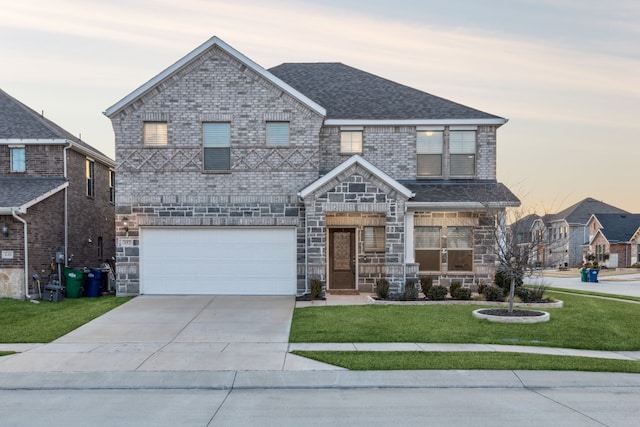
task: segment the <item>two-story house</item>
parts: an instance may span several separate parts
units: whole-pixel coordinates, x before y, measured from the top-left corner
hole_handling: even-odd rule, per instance
[[[611,214],[599,214],[592,215],[587,223],[587,228],[589,232],[589,238],[588,243],[584,245],[584,255],[585,259],[592,257],[602,265],[610,268],[627,267],[638,263],[638,251],[640,232],[640,214],[615,213]]]
[[[0,297],[27,298],[38,297],[40,291],[33,277],[36,273],[40,278],[42,287],[46,284],[51,274],[58,274],[57,260],[62,265],[76,267],[98,267],[108,259],[115,257],[115,162],[94,148],[1,90],[0,92]],[[62,259],[53,259],[59,251]]]
[[[592,198],[587,198],[555,214],[547,214],[533,222],[531,229],[532,239],[539,243],[534,262],[545,267],[577,267],[583,260],[583,246],[590,241],[590,233],[587,224],[592,215],[598,213],[629,213],[616,207]]]
[[[504,231],[504,209],[520,202],[506,187],[496,181],[496,132],[506,119],[470,108],[338,63],[285,64],[266,70],[215,36],[106,110],[115,131],[118,193],[116,197],[117,285],[119,294],[303,294],[312,279],[321,279],[329,292],[372,291],[378,279],[386,277],[397,292],[407,279],[429,274],[443,285],[456,278],[469,287],[478,281],[492,281],[495,267],[496,230]]]

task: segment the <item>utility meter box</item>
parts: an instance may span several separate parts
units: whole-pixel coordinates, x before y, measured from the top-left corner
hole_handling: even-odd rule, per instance
[[[64,247],[59,247],[56,253],[56,257],[55,257],[57,265],[58,264],[65,264],[65,251]]]
[[[47,300],[53,302],[61,302],[64,298],[64,290],[63,286],[56,284],[47,284],[44,289],[45,289],[42,296],[42,300]]]

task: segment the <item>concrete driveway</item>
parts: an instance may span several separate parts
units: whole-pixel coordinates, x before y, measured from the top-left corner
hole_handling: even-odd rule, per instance
[[[293,296],[140,296],[51,343],[26,350],[21,353],[0,359],[0,372],[151,371],[223,371],[337,369],[332,366],[287,354],[290,325],[295,301]]]

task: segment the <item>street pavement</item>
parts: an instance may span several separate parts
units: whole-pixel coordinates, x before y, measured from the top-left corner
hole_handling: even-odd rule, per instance
[[[288,344],[288,335],[294,301],[292,297],[236,297],[202,296],[162,297],[140,296],[50,344],[15,346],[22,353],[0,358],[0,425],[5,426],[286,426],[345,425],[353,426],[422,425],[499,426],[503,425],[620,426],[637,425],[640,416],[640,374],[526,371],[349,371],[289,354],[290,349],[312,349],[313,344]],[[401,345],[426,351],[477,351],[478,347],[412,343]],[[484,346],[484,351],[546,352],[546,349],[514,346]],[[590,356],[639,360],[637,352],[593,352]],[[372,346],[365,344],[344,344],[358,350],[399,350],[398,344]],[[334,299],[337,304],[365,303],[361,297]],[[570,349],[547,349],[557,354],[587,355]],[[553,286],[568,287],[570,276],[566,282],[553,280]],[[622,284],[635,289],[631,280]]]

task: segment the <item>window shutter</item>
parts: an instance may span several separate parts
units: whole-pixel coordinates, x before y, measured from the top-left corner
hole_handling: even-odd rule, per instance
[[[289,145],[290,135],[290,127],[289,122],[267,122],[266,127],[266,143],[268,146],[285,147]]]

